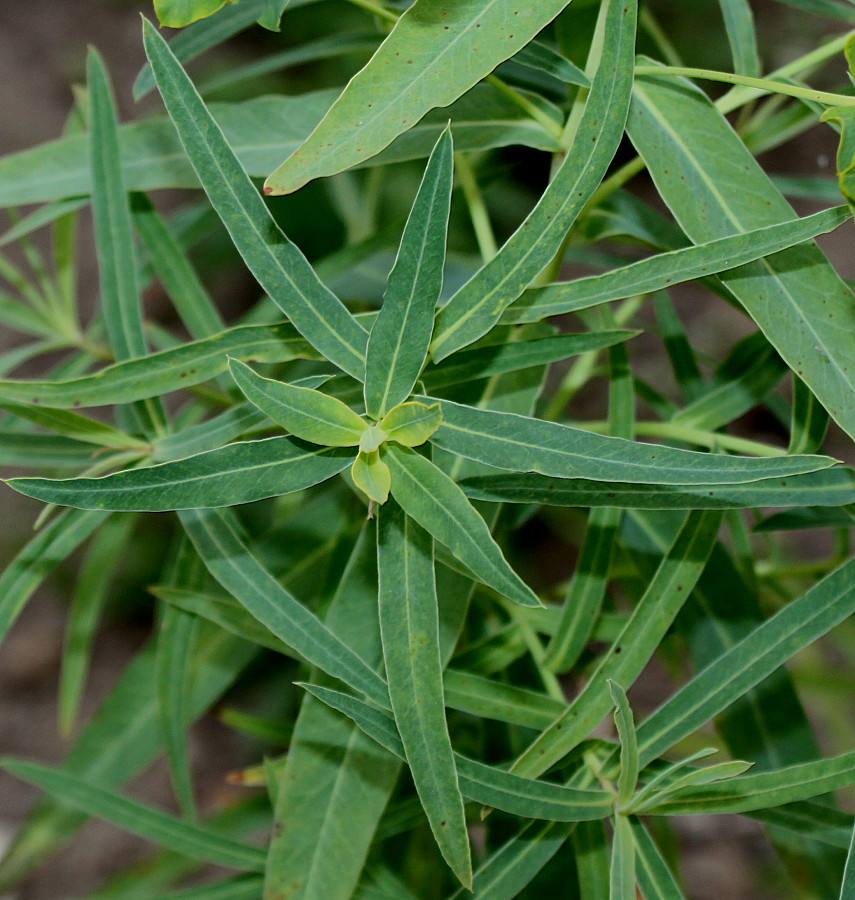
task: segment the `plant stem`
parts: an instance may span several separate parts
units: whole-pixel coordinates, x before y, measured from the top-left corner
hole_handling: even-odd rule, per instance
[[[639,66],[635,68],[636,75],[682,76],[722,82],[751,88],[761,92],[782,94],[799,99],[810,100],[831,106],[855,106],[855,96],[830,93],[766,78],[756,78],[725,72],[689,67],[655,66]]]
[[[349,2],[385,20],[393,23],[398,21],[399,16],[396,12],[387,9],[372,0],[349,0]]]
[[[562,132],[562,126],[525,96],[496,75],[492,74],[486,77],[485,81],[494,86],[509,99],[521,108],[556,139],[560,139]]]
[[[473,168],[467,156],[458,152],[455,156],[455,168],[466,202],[473,228],[482,258],[485,263],[496,255],[498,247],[483,197]]]

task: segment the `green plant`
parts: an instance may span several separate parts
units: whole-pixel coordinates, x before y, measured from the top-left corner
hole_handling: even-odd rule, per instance
[[[801,666],[802,651],[822,638],[851,671],[855,565],[849,556],[855,473],[822,452],[830,419],[836,436],[855,437],[855,296],[812,240],[851,218],[847,204],[799,218],[753,157],[823,120],[840,130],[839,184],[796,178],[780,182],[793,195],[852,200],[852,90],[816,91],[801,76],[854,46],[844,34],[763,79],[750,8],[744,0],[720,0],[734,73],[685,67],[651,9],[632,0],[355,4],[374,16],[293,48],[210,77],[208,91],[230,89],[282,66],[371,50],[372,56],[345,89],[206,105],[179,62],[256,21],[276,29],[288,2],[158,2],[164,21],[193,25],[168,45],[148,21],[143,28],[149,64],[136,83],[138,96],[157,85],[168,115],[118,127],[105,65],[90,53],[87,96],[60,142],[0,160],[0,203],[44,205],[13,223],[2,242],[20,241],[32,278],[4,259],[0,320],[33,340],[0,358],[4,373],[55,350],[67,351],[48,378],[0,380],[1,462],[30,470],[7,484],[48,504],[37,532],[0,577],[0,635],[51,569],[90,539],[71,609],[60,696],[61,728],[73,730],[93,637],[115,568],[132,555],[140,513],[160,512],[170,547],[156,578],[157,630],[58,768],[6,758],[4,768],[48,793],[0,864],[0,885],[10,887],[93,814],[164,846],[146,867],[107,884],[95,897],[281,898],[540,897],[683,897],[666,834],[683,814],[739,812],[763,821],[788,873],[786,891],[831,898],[854,876],[843,871],[853,823],[833,793],[855,783],[855,752],[822,756],[796,689],[835,671],[822,657]],[[263,766],[244,775],[267,792],[200,821],[188,759],[186,729],[262,654],[260,707],[230,710],[223,719],[259,740]],[[693,280],[740,314],[748,332],[712,370],[684,330],[668,291]],[[266,296],[227,328],[187,255],[202,240],[216,241],[215,256],[238,252]],[[276,216],[306,215],[321,195],[314,184],[287,208],[269,204],[251,179],[270,173],[263,193],[283,195],[323,177],[343,239],[315,268],[281,230]],[[515,182],[489,151],[517,144],[552,154],[550,181],[527,213],[498,207]],[[76,217],[91,204],[102,284],[99,313],[84,329],[77,306],[73,252]],[[533,519],[579,551],[567,583],[540,579],[520,540]],[[122,795],[122,783],[164,750],[181,815],[160,812]],[[636,727],[626,694],[657,655],[683,683]],[[633,375],[628,347],[639,322],[661,342],[673,384],[662,390]],[[827,558],[790,561],[783,538],[792,528],[831,529],[834,547]],[[142,320],[140,287],[158,277],[187,334]],[[569,425],[567,407],[601,373],[608,378],[608,418]],[[733,432],[732,423],[758,405],[769,411],[788,448]],[[144,192],[201,185],[207,196],[164,219]],[[419,168],[420,180],[405,222],[380,227],[380,215]],[[855,24],[855,8],[837,0],[786,0],[790,6]],[[211,861],[241,873],[181,891],[180,881]],[[625,187],[646,170],[673,219]],[[398,245],[385,285],[357,279],[366,260],[378,269]],[[562,265],[581,259],[605,271],[561,282]],[[734,84],[714,103],[685,76]],[[29,234],[53,226],[52,260],[46,263]],[[546,320],[573,312],[586,330],[565,334]],[[615,708],[616,740],[594,731]],[[511,233],[499,249],[493,226],[504,214]],[[574,356],[546,390],[546,367]],[[356,288],[348,306],[329,287]],[[734,759],[697,765],[716,751]],[[109,420],[79,410],[110,407]]]

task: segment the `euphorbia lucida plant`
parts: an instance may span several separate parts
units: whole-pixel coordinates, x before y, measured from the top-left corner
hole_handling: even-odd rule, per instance
[[[0,196],[7,205],[44,204],[14,224],[2,243],[21,239],[33,278],[4,261],[0,273],[18,293],[0,296],[0,321],[32,340],[0,357],[1,460],[27,472],[6,482],[15,491],[46,502],[38,531],[0,577],[1,636],[49,570],[86,542],[60,684],[60,726],[66,735],[80,727],[66,762],[57,767],[5,758],[5,768],[48,794],[0,862],[0,886],[11,889],[90,815],[99,816],[166,848],[96,896],[264,900],[566,897],[671,900],[692,894],[663,846],[684,815],[727,812],[752,816],[766,826],[791,896],[850,896],[852,818],[832,792],[855,783],[854,735],[834,714],[833,691],[806,714],[799,691],[855,666],[847,620],[855,612],[855,569],[849,553],[855,474],[824,450],[829,427],[837,448],[855,435],[855,296],[813,240],[850,219],[852,89],[817,90],[804,80],[821,63],[853,52],[840,36],[764,77],[750,4],[721,0],[722,38],[733,54],[731,72],[684,66],[658,15],[669,12],[636,0],[335,3],[304,10],[306,41],[192,82],[181,62],[255,22],[299,33],[299,8],[314,0],[163,1],[154,4],[162,24],[188,26],[170,45],[151,22],[142,23],[147,62],[134,87],[140,97],[156,86],[166,111],[128,125],[118,125],[107,70],[95,50],[89,55],[86,113],[53,145],[0,159]],[[132,559],[143,514],[160,513],[156,632],[90,722],[77,727],[91,644],[115,574]],[[233,778],[256,789],[231,809],[199,809],[187,745],[187,727],[219,703],[225,723],[252,736],[260,762]],[[840,129],[839,180],[770,179],[753,157],[823,121]],[[216,241],[216,254],[246,268],[265,295],[234,322],[210,296],[190,254],[198,241]],[[729,304],[742,332],[720,359],[699,352],[677,286],[688,282],[711,304]],[[300,95],[246,93],[253,79],[291,65],[334,59],[355,75],[344,85]],[[79,209],[91,203],[102,292],[97,316],[84,326],[78,312],[72,246]],[[179,813],[158,810],[123,793],[122,785],[162,751],[167,757]],[[320,205],[341,233],[338,246],[312,263],[280,227]],[[824,559],[793,560],[779,537],[796,528],[827,529],[832,551]],[[545,187],[533,197],[503,162],[516,146],[541,154]],[[675,684],[658,685],[653,711],[626,698],[653,660],[665,660]],[[157,279],[182,329],[143,319],[140,296]],[[590,384],[604,376],[609,407],[603,420],[572,421],[570,402],[584,406]],[[192,203],[162,216],[146,192],[175,187],[195,189]],[[846,202],[799,218],[781,192],[824,199],[841,191]],[[774,424],[771,442],[730,427],[758,407]],[[660,363],[655,384],[636,361],[633,340],[643,330]],[[855,23],[840,0],[786,2]],[[233,871],[202,886],[180,889],[210,862]],[[28,234],[50,225],[53,239],[48,265]],[[24,360],[44,360],[45,378],[11,376]],[[714,102],[694,80],[733,86]],[[224,87],[243,99],[207,102]],[[822,755],[811,722],[834,752]]]

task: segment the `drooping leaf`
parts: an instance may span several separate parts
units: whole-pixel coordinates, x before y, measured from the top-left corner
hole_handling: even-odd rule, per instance
[[[297,329],[332,362],[361,381],[364,377],[366,333],[341,303],[321,282],[301,252],[281,231],[202,100],[167,45],[150,23],[144,20],[144,42],[164,102],[199,179],[222,219],[235,245],[263,289],[280,306]]]
[[[425,363],[432,334],[436,306],[442,288],[446,241],[453,175],[453,149],[450,131],[445,130],[431,155],[402,237],[395,265],[390,274],[381,310],[370,332],[367,350],[365,382],[366,414],[378,419],[409,397]]]
[[[433,361],[439,361],[483,335],[498,322],[503,311],[518,298],[557,253],[567,232],[601,181],[623,135],[631,93],[637,5],[634,1],[624,3],[608,1],[601,14],[605,16],[603,46],[598,69],[571,147],[567,152],[563,163],[532,212],[494,258],[451,298],[438,315],[431,350]]]
[[[378,450],[368,452],[360,451],[353,463],[350,472],[355,485],[372,501],[382,504],[386,504],[391,488],[391,473],[387,464],[381,459]]]

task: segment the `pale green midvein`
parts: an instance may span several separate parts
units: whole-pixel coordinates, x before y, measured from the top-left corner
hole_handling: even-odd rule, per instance
[[[741,223],[734,215],[730,207],[716,187],[714,182],[708,177],[704,168],[669,122],[663,118],[654,104],[648,98],[646,105],[649,113],[672,139],[675,145],[680,148],[687,160],[694,164],[695,168],[701,179],[709,188],[714,197],[719,201],[723,213],[739,232],[744,234],[746,230]],[[798,306],[792,293],[765,257],[756,261],[763,265],[785,295],[792,310],[806,327],[815,342],[815,348],[821,352],[827,361],[833,365],[838,374],[846,383],[850,382],[834,362],[834,356],[829,351],[809,320]],[[636,85],[636,95],[643,101],[645,97],[643,88]],[[649,74],[656,74],[659,67],[650,67],[653,71]],[[852,100],[855,104],[855,96]]]
[[[636,75],[681,76],[721,82],[750,88],[769,93],[781,94],[799,99],[810,100],[831,106],[855,106],[855,96],[825,92],[777,81],[712,70],[688,67],[656,66],[637,66],[635,70]]]
[[[173,77],[173,88],[178,100],[186,115],[208,149],[208,155],[220,176],[223,183],[227,188],[233,200],[242,212],[252,231],[261,246],[266,246],[263,236],[256,226],[254,219],[243,204],[239,196],[232,186],[231,180],[227,177],[207,139],[202,132],[195,124],[195,119],[189,107],[183,100],[182,93],[177,80]],[[276,263],[277,268],[284,278],[292,288],[306,303],[308,309],[334,339],[349,349],[363,364],[365,360],[365,352],[361,352],[331,327],[319,313],[304,292],[299,288],[273,253],[269,253],[270,258]],[[364,327],[354,318],[355,323],[364,331]]]

